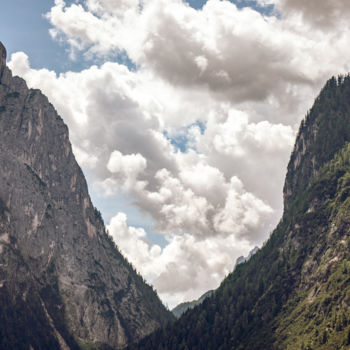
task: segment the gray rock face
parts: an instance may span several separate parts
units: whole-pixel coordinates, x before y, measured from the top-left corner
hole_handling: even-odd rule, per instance
[[[256,254],[259,250],[260,249],[256,246],[255,248],[250,251],[247,257],[241,256],[236,259],[236,261],[234,269],[239,265],[244,263],[250,260],[252,256]]]
[[[310,151],[317,142],[318,128],[318,124],[312,121],[306,127],[304,122],[302,122],[288,167],[288,172],[285,183],[283,192],[285,209],[288,209],[289,205],[300,191],[304,190],[313,177],[317,175],[318,168],[320,167],[316,154]],[[308,118],[311,119],[310,115]]]
[[[119,252],[106,232],[100,214],[92,205],[84,176],[73,155],[67,127],[44,95],[38,90],[28,89],[24,80],[13,76],[6,66],[6,51],[0,42],[0,348],[13,349],[76,349],[82,344],[106,344],[115,348],[122,348],[127,344],[138,340],[172,319],[171,313],[165,309],[155,293],[132,268]]]
[[[309,185],[317,176],[321,167],[333,158],[334,154],[340,150],[350,139],[350,108],[349,97],[350,93],[348,87],[350,76],[345,77],[331,78],[322,90],[316,100],[314,105],[302,122],[299,130],[294,148],[288,166],[288,170],[284,187],[284,206],[285,210],[289,209],[295,199],[302,194]]]

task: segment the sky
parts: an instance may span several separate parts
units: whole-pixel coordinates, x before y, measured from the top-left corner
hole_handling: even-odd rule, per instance
[[[254,1],[202,0],[79,0],[75,1],[14,0],[3,2],[0,17],[0,39],[7,48],[9,65],[14,74],[25,78],[29,87],[40,88],[48,97],[69,127],[74,153],[86,176],[94,205],[101,211],[108,229],[121,251],[142,275],[155,287],[164,303],[171,308],[180,302],[197,298],[207,290],[216,288],[234,266],[236,259],[265,242],[283,213],[282,192],[286,169],[299,124],[328,78],[349,72],[350,54],[350,3],[345,0],[258,0]]]

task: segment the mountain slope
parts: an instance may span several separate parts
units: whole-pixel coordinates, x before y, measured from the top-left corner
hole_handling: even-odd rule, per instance
[[[181,303],[171,310],[171,311],[177,319],[178,318],[189,309],[191,309],[198,305],[199,305],[208,297],[214,293],[214,290],[209,290],[200,297],[199,299],[188,302],[185,302]]]
[[[175,316],[176,318],[180,318],[181,315],[185,313],[188,309],[191,309],[198,305],[200,305],[206,298],[210,296],[215,292],[214,290],[210,290],[203,294],[199,299],[188,302],[185,302],[178,305],[173,309],[171,311]],[[238,257],[235,264],[234,269],[239,265],[249,260],[259,249],[258,247],[253,248],[246,257],[242,256]]]
[[[282,349],[349,349],[350,343],[350,204],[350,77],[332,79],[325,86],[301,125],[290,161],[284,189],[285,210],[282,219],[266,244],[248,262],[238,265],[234,272],[227,277],[213,296],[206,299],[201,305],[186,313],[174,324],[141,341],[137,346],[130,346],[130,349],[177,349],[207,349]]]
[[[99,344],[106,347],[120,348],[143,337],[174,318],[161,303],[156,294],[133,269],[122,256],[105,230],[101,215],[92,205],[84,176],[73,155],[68,135],[68,129],[47,99],[39,90],[29,90],[22,79],[12,76],[6,65],[6,51],[0,42],[0,288],[0,349],[77,349]]]

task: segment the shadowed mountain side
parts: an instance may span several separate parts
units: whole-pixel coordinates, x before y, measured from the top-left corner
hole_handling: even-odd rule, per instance
[[[214,292],[214,290],[210,290],[203,294],[199,299],[188,302],[181,303],[171,310],[171,311],[177,319],[178,318],[184,313],[188,310],[193,308],[196,306],[201,304],[207,297],[211,296]]]

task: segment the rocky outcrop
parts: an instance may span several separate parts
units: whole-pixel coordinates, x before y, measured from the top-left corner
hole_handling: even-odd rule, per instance
[[[239,265],[246,262],[250,260],[252,256],[256,254],[259,250],[260,249],[256,246],[249,252],[248,256],[244,257],[245,256],[241,256],[236,259],[236,261],[234,269]]]
[[[284,210],[288,210],[291,204],[306,188],[317,175],[320,168],[333,157],[334,154],[341,149],[350,138],[350,99],[349,76],[343,77],[331,78],[326,84],[315,101],[314,105],[301,123],[293,151],[288,166],[288,170],[284,187]]]
[[[73,155],[67,127],[48,100],[39,90],[28,89],[23,79],[13,76],[6,66],[6,51],[0,43],[0,311],[0,349],[77,349],[82,344],[102,344],[116,348],[122,348],[127,344],[138,340],[172,319],[171,313],[164,308],[156,294],[142,279],[122,256],[106,232],[100,213],[92,205],[84,176]]]

